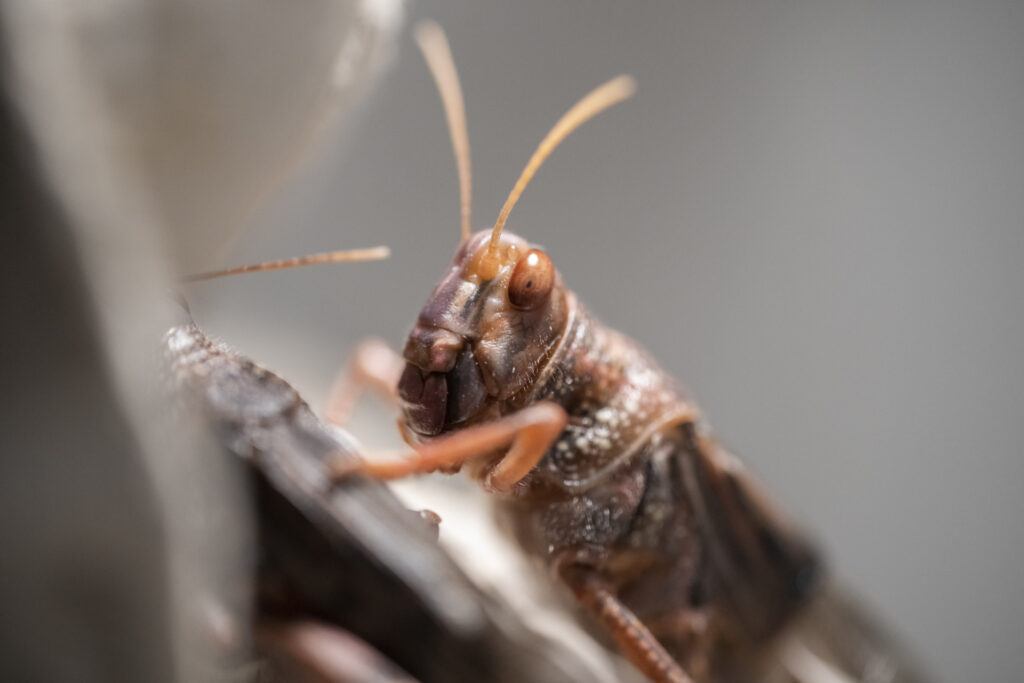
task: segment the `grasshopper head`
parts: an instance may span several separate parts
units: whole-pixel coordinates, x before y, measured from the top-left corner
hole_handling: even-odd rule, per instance
[[[516,406],[516,398],[525,397],[565,329],[571,300],[546,252],[503,230],[511,210],[545,159],[568,135],[591,117],[634,94],[635,83],[629,76],[619,76],[596,88],[570,108],[547,134],[529,160],[505,202],[492,229],[470,235],[471,183],[469,144],[462,91],[447,40],[438,25],[428,22],[417,27],[418,41],[437,84],[448,121],[459,175],[462,241],[454,259],[421,312],[404,348],[406,366],[398,386],[407,425],[422,436],[433,436],[465,424],[496,416]]]
[[[565,330],[569,298],[547,253],[513,234],[503,232],[496,247],[490,247],[491,230],[476,233],[463,242],[447,270],[420,313],[403,351],[407,365],[398,386],[408,426],[421,435],[432,436],[480,418],[501,414],[516,397],[528,391]]]

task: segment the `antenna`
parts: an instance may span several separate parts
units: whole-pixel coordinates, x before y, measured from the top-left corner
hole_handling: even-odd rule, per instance
[[[488,260],[492,260],[502,231],[512,209],[542,164],[558,146],[563,141],[575,130],[587,121],[608,108],[625,100],[634,94],[636,87],[635,81],[631,76],[621,75],[597,87],[568,110],[543,139],[527,163],[505,202],[494,225],[487,250]]]
[[[460,191],[461,237],[464,241],[471,234],[471,214],[472,192],[470,148],[463,96],[458,75],[446,36],[442,28],[434,21],[422,21],[415,27],[415,38],[434,79],[441,98],[445,112],[458,172]]]
[[[358,262],[382,260],[390,257],[390,249],[386,246],[378,246],[371,248],[333,251],[313,254],[292,258],[238,266],[226,269],[190,275],[183,278],[183,282],[194,282],[247,273],[275,271],[312,265],[348,262]]]

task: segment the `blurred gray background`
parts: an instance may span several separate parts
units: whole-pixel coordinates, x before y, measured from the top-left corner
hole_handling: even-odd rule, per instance
[[[693,391],[723,438],[824,542],[836,571],[897,627],[941,681],[1018,681],[1024,662],[1024,457],[1024,267],[1024,7],[1018,2],[515,2],[417,2],[411,16],[438,19],[448,31],[465,90],[473,152],[476,226],[489,225],[534,146],[562,112],[589,88],[622,71],[638,77],[639,96],[582,128],[551,158],[512,214],[508,228],[546,246],[569,284],[604,320],[641,340]],[[211,255],[210,267],[336,248],[391,244],[392,261],[238,278],[197,287],[189,293],[197,318],[213,332],[268,364],[319,401],[353,342],[372,333],[398,346],[457,243],[457,182],[441,106],[425,66],[406,34],[396,60],[368,101],[274,204],[257,212],[246,235],[227,255]]]

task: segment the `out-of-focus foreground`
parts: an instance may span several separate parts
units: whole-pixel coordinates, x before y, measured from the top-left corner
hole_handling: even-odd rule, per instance
[[[0,675],[4,680],[149,681],[198,679],[193,598],[222,567],[240,563],[251,551],[245,505],[225,461],[191,422],[172,422],[158,379],[159,340],[174,320],[170,286],[244,222],[246,208],[276,185],[321,130],[337,120],[384,62],[403,13],[397,1],[321,0],[296,9],[287,1],[206,3],[147,0],[92,3],[11,0],[0,3],[0,221],[5,259],[0,294],[4,333],[0,425]],[[210,538],[204,507],[196,501],[214,501],[229,513],[224,535]]]

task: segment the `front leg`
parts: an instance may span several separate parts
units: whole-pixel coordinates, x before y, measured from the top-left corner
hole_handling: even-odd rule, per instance
[[[541,459],[564,429],[568,416],[560,406],[549,402],[541,402],[491,422],[466,428],[448,435],[414,446],[414,451],[403,458],[384,461],[366,461],[352,462],[346,459],[333,474],[336,481],[358,473],[381,480],[400,479],[417,474],[456,469],[469,460],[489,456],[503,448],[509,449],[484,476],[484,487],[491,492],[509,493]]]
[[[347,421],[358,399],[368,390],[383,398],[393,405],[398,405],[397,386],[404,367],[404,362],[401,356],[385,342],[379,339],[371,338],[359,343],[344,367],[339,373],[330,391],[325,414],[327,421],[342,427]]]
[[[615,641],[620,652],[642,673],[654,683],[694,683],[690,677],[665,649],[641,620],[620,601],[614,590],[595,568],[569,562],[559,565],[558,574],[574,593],[576,598],[585,609],[602,624]]]

